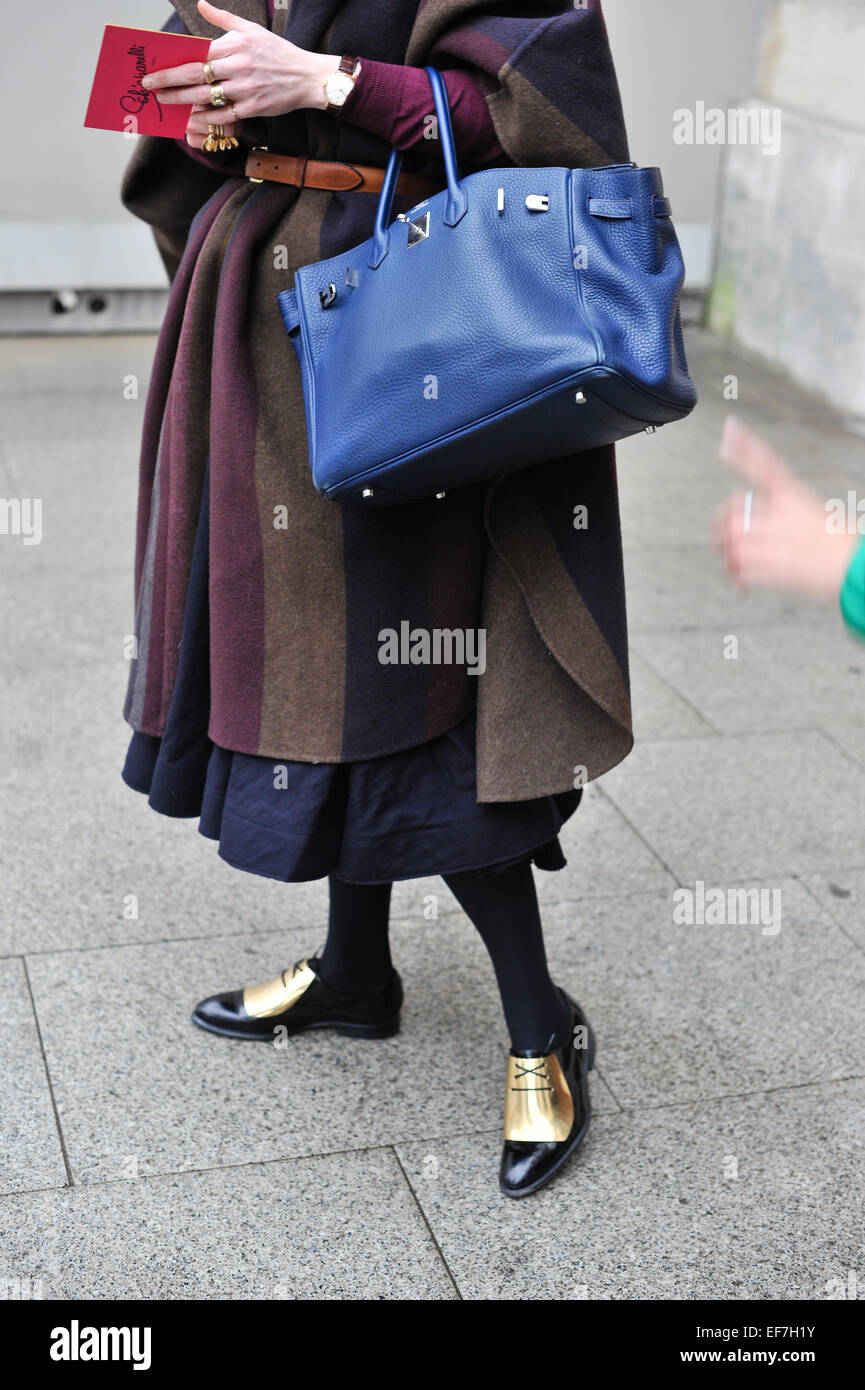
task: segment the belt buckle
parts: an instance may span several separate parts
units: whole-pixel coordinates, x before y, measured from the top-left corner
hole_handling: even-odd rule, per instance
[[[249,182],[256,184],[260,184],[265,181],[263,177],[259,177],[247,176]],[[251,154],[261,152],[269,152],[269,148],[265,146],[258,147],[253,147],[250,152]]]

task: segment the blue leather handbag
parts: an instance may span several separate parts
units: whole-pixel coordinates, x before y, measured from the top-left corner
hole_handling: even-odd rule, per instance
[[[443,495],[447,490],[606,444],[686,416],[697,402],[683,347],[678,301],[685,268],[658,169],[625,164],[589,168],[497,167],[459,178],[445,84],[438,70],[428,66],[448,187],[391,221],[392,203],[403,157],[394,148],[387,167],[372,238],[351,250],[297,270],[294,287],[279,294],[281,313],[300,360],[312,476],[317,490],[331,498],[380,506]]]

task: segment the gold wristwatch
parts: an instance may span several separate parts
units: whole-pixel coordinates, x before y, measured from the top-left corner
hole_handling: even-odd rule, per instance
[[[354,56],[343,56],[340,61],[339,67],[324,80],[323,85],[328,109],[341,108],[353,89],[361,70],[361,63]]]

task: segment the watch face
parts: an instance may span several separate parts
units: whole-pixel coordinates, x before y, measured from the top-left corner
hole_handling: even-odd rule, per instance
[[[330,75],[325,84],[325,92],[328,104],[336,106],[343,105],[354,86],[354,80],[350,75],[336,71]]]

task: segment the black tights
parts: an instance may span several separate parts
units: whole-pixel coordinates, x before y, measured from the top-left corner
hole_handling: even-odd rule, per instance
[[[538,904],[529,860],[494,874],[473,871],[443,876],[445,882],[479,932],[492,960],[514,1050],[546,1053],[566,1040],[570,1015],[548,972]],[[372,990],[388,982],[392,969],[388,931],[391,885],[353,885],[331,877],[329,926],[326,944],[320,958],[319,973],[327,984],[347,992]]]

